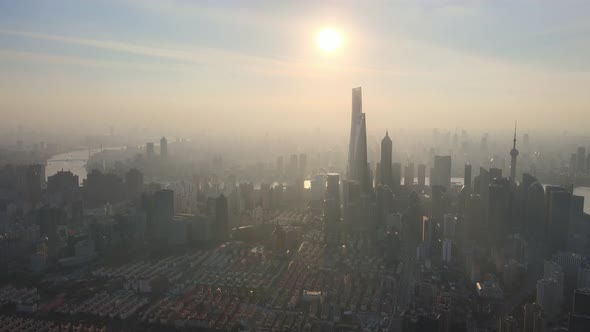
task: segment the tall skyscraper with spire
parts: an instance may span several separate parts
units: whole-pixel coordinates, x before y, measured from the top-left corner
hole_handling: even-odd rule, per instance
[[[362,112],[362,92],[361,87],[357,87],[352,89],[352,108],[351,125],[349,145],[349,150],[347,170],[347,176],[349,179],[353,179],[356,172],[354,163],[356,154],[356,143],[360,124],[360,120]]]
[[[381,143],[381,159],[380,163],[381,171],[381,183],[388,186],[390,189],[393,188],[392,162],[392,141],[388,135],[388,131],[386,131],[386,134]]]
[[[348,179],[358,182],[363,193],[369,193],[372,189],[372,183],[369,168],[367,161],[367,144],[366,121],[365,113],[362,112],[362,98],[361,87],[352,89],[352,107],[351,130],[350,143],[349,141],[348,175]]]
[[[514,134],[513,143],[513,147],[511,151],[510,152],[511,157],[510,178],[510,183],[511,185],[515,185],[516,179],[516,170],[517,156],[519,155],[519,151],[516,148],[516,122],[515,124]]]

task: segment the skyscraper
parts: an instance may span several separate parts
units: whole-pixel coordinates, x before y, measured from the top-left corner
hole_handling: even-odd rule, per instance
[[[419,164],[417,170],[417,175],[418,185],[421,189],[422,188],[425,186],[426,170],[426,165],[424,164]]]
[[[152,160],[153,159],[155,154],[154,144],[153,142],[149,142],[147,143],[146,144],[146,155],[148,160]]]
[[[577,165],[576,169],[578,173],[583,173],[586,169],[586,164],[585,166],[586,160],[586,149],[583,147],[578,147],[577,152]]]
[[[553,253],[561,250],[565,250],[567,246],[567,242],[568,230],[570,222],[570,213],[572,197],[572,194],[564,189],[559,190],[552,190],[548,192],[549,204],[548,224],[549,238],[550,242],[549,245]]]
[[[165,136],[160,139],[160,158],[164,160],[166,160],[168,157],[168,142]]]
[[[351,125],[349,145],[348,165],[347,174],[350,179],[355,172],[354,168],[354,164],[356,153],[355,151],[357,134],[360,124],[360,119],[362,112],[362,94],[361,87],[357,87],[352,89],[352,108]]]
[[[393,188],[392,160],[392,141],[388,135],[388,130],[385,136],[381,142],[381,160],[380,164],[381,170],[381,183]]]
[[[215,240],[218,242],[223,242],[228,239],[229,231],[229,214],[227,201],[226,197],[221,193],[215,200],[215,224],[213,228],[215,231]]]
[[[514,186],[516,182],[516,168],[517,156],[519,155],[519,151],[516,148],[516,124],[515,126],[513,142],[513,147],[511,151],[510,152],[511,157],[510,176],[510,182],[511,186]]]
[[[414,184],[414,179],[415,177],[414,172],[415,166],[414,168],[414,163],[411,163],[407,162],[404,168],[404,184],[406,187],[411,186]]]
[[[434,177],[431,173],[431,185],[437,185],[444,186],[448,192],[450,191],[451,177],[451,156],[434,156]]]
[[[305,179],[307,175],[307,156],[305,153],[301,153],[299,156],[299,172],[301,177]]]
[[[402,170],[401,164],[399,163],[393,163],[392,166],[392,182],[393,186],[391,187],[392,191],[396,194],[399,194],[399,190],[401,182]]]
[[[337,231],[341,215],[340,210],[340,178],[339,174],[335,173],[328,173],[327,176],[327,183],[324,202],[324,225],[326,236],[329,236]]]
[[[465,164],[464,171],[464,187],[471,189],[472,175],[472,168],[471,164]]]

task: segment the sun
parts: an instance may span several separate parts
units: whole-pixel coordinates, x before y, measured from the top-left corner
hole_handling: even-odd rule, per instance
[[[334,52],[341,47],[342,43],[342,37],[340,33],[336,30],[331,28],[326,28],[321,30],[318,34],[317,42],[320,49],[326,52],[330,53]]]

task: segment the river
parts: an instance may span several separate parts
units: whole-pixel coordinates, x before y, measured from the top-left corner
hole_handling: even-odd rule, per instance
[[[70,171],[79,178],[79,184],[81,184],[83,180],[87,178],[87,174],[86,165],[89,158],[93,153],[86,149],[80,149],[52,156],[46,163],[46,177],[51,176],[62,170],[65,171]],[[112,147],[103,149],[101,150],[117,150],[125,147]],[[99,150],[94,150],[94,153],[99,152]]]

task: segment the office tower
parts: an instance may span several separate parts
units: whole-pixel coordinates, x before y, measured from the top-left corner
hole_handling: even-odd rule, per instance
[[[442,245],[442,260],[445,262],[451,262],[452,258],[452,241],[449,239],[444,239]]]
[[[339,174],[335,173],[328,173],[327,176],[327,182],[326,191],[324,197],[324,225],[325,233],[326,237],[330,236],[337,232],[340,221],[341,214],[340,211],[340,178]]]
[[[540,182],[533,178],[534,182],[528,186],[525,193],[524,234],[528,237],[531,251],[534,257],[542,257],[545,238],[546,227],[544,219],[545,209],[545,190]],[[526,172],[523,176],[523,184],[531,180],[526,180]]]
[[[434,222],[433,220],[429,218],[423,217],[422,222],[422,226],[421,241],[425,244],[428,249],[431,247],[434,235]]]
[[[567,248],[567,239],[569,226],[570,222],[572,194],[561,187],[561,189],[551,190],[549,194],[549,211],[548,216],[549,246],[553,253]]]
[[[154,158],[155,152],[154,144],[153,142],[149,142],[147,143],[146,144],[146,156],[148,160],[152,160]]]
[[[510,152],[511,157],[510,176],[510,184],[513,188],[514,187],[516,183],[516,168],[517,158],[519,154],[519,152],[516,148],[516,124],[515,126],[513,142],[513,147]]]
[[[576,169],[577,163],[577,155],[576,153],[572,153],[570,158],[569,171],[570,175],[574,175],[576,174],[578,170]]]
[[[376,190],[377,197],[377,201],[378,227],[386,226],[385,225],[387,218],[392,211],[393,213],[393,194],[390,188],[386,185],[382,186],[378,186]]]
[[[424,164],[419,164],[418,167],[418,174],[417,178],[418,182],[418,186],[421,188],[424,188],[425,186],[426,172],[426,165]]]
[[[546,314],[551,318],[555,318],[559,313],[561,309],[561,305],[563,297],[563,282],[559,280],[560,276],[555,276],[555,278],[546,278],[538,280],[536,286],[536,301],[542,308],[545,314]]]
[[[271,199],[270,194],[270,185],[266,183],[261,183],[260,186],[260,197],[261,205],[263,210],[269,210],[270,208],[270,203]]]
[[[502,169],[500,168],[490,168],[489,171],[490,180],[492,181],[496,179],[501,179],[502,177]]]
[[[229,237],[229,216],[228,205],[226,197],[221,193],[215,200],[215,224],[213,228],[214,230],[214,235],[216,242],[225,242]]]
[[[276,165],[277,175],[279,178],[283,175],[284,169],[284,161],[283,156],[278,156],[280,157],[277,157]]]
[[[458,219],[457,215],[450,213],[445,213],[443,217],[443,237],[446,238],[454,238],[455,236],[455,230]]]
[[[349,145],[348,164],[347,170],[348,174],[348,178],[352,179],[357,170],[354,169],[354,165],[356,156],[356,142],[358,134],[360,123],[362,111],[362,94],[361,87],[357,87],[352,89],[352,108],[351,125]]]
[[[588,266],[582,266],[578,269],[576,281],[576,288],[590,288],[590,266],[586,265]]]
[[[568,332],[583,332],[590,331],[590,288],[585,288],[583,289],[576,289],[574,292],[573,307],[569,317]]]
[[[71,193],[78,190],[79,184],[79,178],[70,171],[59,171],[53,175],[48,177],[47,182],[47,191],[50,193]]]
[[[320,174],[317,174],[310,182],[310,186],[311,200],[314,201],[319,201],[323,200],[324,196],[325,188],[326,184],[325,182],[324,175]]]
[[[469,189],[469,190],[473,189],[471,188],[472,184],[472,165],[470,164],[465,164],[464,169],[464,187]]]
[[[301,153],[299,156],[299,167],[298,172],[301,179],[305,179],[307,176],[307,156],[305,153]]]
[[[393,163],[392,166],[392,185],[391,189],[395,194],[399,194],[399,189],[401,184],[402,172],[402,168],[400,163]]]
[[[510,183],[508,179],[502,178],[496,179],[489,185],[489,200],[488,229],[492,235],[492,239],[498,243],[507,234],[514,230],[515,226],[510,223]]]
[[[166,160],[168,157],[168,142],[166,138],[164,137],[163,136],[160,140],[160,158],[164,160]]]
[[[336,199],[339,204],[340,200],[340,183],[339,185],[340,178],[339,174],[335,173],[328,173],[327,176],[326,197],[328,197]]]
[[[133,168],[128,171],[125,175],[125,183],[127,190],[127,198],[132,201],[138,203],[141,196],[143,189],[144,181],[143,174],[137,169]]]
[[[388,186],[393,190],[393,185],[394,185],[393,181],[392,166],[392,141],[388,135],[388,130],[385,136],[381,142],[381,159],[380,163],[381,171],[381,183]]]
[[[544,319],[543,310],[539,304],[535,303],[528,303],[523,306],[523,328],[522,332],[543,332],[545,323]]]
[[[451,156],[434,156],[434,175],[431,180],[431,185],[440,185],[445,187],[447,191],[450,191],[451,179]]]
[[[414,163],[411,163],[407,162],[404,168],[404,185],[407,187],[412,186],[414,183],[414,179],[415,177],[414,172],[415,166],[414,168]]]
[[[498,327],[497,331],[500,332],[517,332],[521,330],[518,327],[518,322],[516,318],[512,316],[504,316],[498,318]]]
[[[590,316],[590,288],[586,288],[582,289],[577,289],[574,291],[573,310],[574,313],[583,315]]]
[[[431,201],[432,199],[431,217],[438,222],[442,221],[445,212],[444,194],[446,190],[445,186],[435,185],[431,187]]]
[[[577,164],[576,169],[578,173],[582,173],[586,171],[586,164],[585,166],[586,160],[586,149],[583,147],[578,147],[577,152]]]
[[[155,191],[153,204],[155,211],[155,215],[158,223],[164,223],[170,221],[173,217],[175,213],[174,208],[174,191],[166,189]]]

